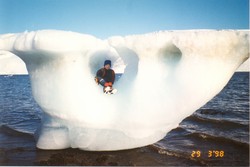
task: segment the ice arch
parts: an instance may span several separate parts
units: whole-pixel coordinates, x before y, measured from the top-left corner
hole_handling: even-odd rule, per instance
[[[166,31],[141,35],[137,35],[122,37],[116,36],[105,40],[101,40],[89,35],[70,32],[51,30],[41,30],[43,31],[28,32],[17,34],[6,34],[0,35],[0,50],[12,52],[25,62],[30,76],[33,96],[44,112],[43,124],[38,133],[37,147],[44,149],[61,149],[69,147],[78,148],[86,150],[118,150],[139,147],[154,143],[163,138],[169,131],[177,126],[183,119],[191,114],[217,94],[224,87],[240,64],[249,58],[249,30],[226,30],[220,31],[208,30],[174,31],[170,32]],[[114,66],[124,65],[124,75],[115,86],[119,89],[119,93],[113,96],[106,96],[101,93],[101,88],[94,84],[93,77],[96,69],[100,68],[105,58],[113,60]]]

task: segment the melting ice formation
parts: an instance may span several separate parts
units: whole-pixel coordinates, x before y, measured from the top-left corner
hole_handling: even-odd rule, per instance
[[[160,140],[172,129],[178,126],[181,121],[207,102],[222,90],[238,67],[249,57],[249,30],[224,30],[220,31],[208,30],[176,31],[166,31],[140,35],[135,35],[123,37],[117,36],[105,40],[101,40],[89,35],[70,32],[51,30],[34,31],[17,34],[4,34],[0,36],[0,48],[2,52],[9,51],[21,58],[25,63],[31,79],[33,96],[44,112],[42,127],[38,132],[37,147],[43,149],[61,149],[71,147],[86,150],[119,150],[139,147],[151,144]],[[111,59],[115,69],[124,67],[124,72],[121,78],[114,86],[120,91],[115,95],[109,96],[102,94],[102,88],[96,85],[93,79],[95,72],[102,66],[105,59]]]

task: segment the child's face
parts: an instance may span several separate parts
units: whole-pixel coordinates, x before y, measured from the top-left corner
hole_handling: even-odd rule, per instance
[[[109,68],[110,70],[110,65],[108,64],[103,67],[108,70]]]

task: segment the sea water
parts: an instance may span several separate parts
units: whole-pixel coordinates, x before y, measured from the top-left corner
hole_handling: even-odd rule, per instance
[[[230,166],[249,165],[249,85],[249,72],[240,73],[236,72],[225,88],[219,94],[189,117],[182,121],[178,127],[167,134],[164,139],[154,144],[157,149],[159,154],[164,156],[168,161],[166,165],[212,165],[226,165]],[[35,133],[37,128],[41,125],[42,111],[33,99],[31,91],[31,87],[28,75],[19,75],[9,76],[5,75],[0,77],[0,165],[32,165],[36,159],[38,151],[35,145]],[[216,158],[215,151],[223,151],[224,155]],[[211,157],[209,157],[209,151],[213,151]],[[159,162],[164,160],[158,159]],[[197,152],[200,153],[199,158]]]

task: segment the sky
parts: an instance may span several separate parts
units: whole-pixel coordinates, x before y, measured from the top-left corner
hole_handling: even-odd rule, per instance
[[[53,29],[71,31],[94,35],[99,38],[104,39],[111,36],[120,35],[142,34],[156,31],[165,30],[201,29],[249,29],[249,0],[0,0],[0,34],[9,33],[14,33],[44,29]]]

